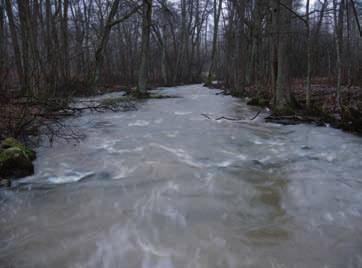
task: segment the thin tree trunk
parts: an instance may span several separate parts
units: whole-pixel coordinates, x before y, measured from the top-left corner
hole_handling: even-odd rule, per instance
[[[104,28],[102,33],[100,42],[96,50],[95,55],[94,72],[91,78],[92,82],[90,83],[95,84],[99,81],[100,75],[103,65],[104,54],[104,50],[108,42],[110,33],[112,28],[112,23],[114,16],[115,16],[119,6],[120,0],[114,0],[112,4],[111,9],[107,18],[105,27]]]
[[[306,16],[307,44],[307,72],[306,91],[306,105],[307,109],[310,109],[311,103],[311,71],[312,73],[311,66],[311,53],[312,53],[311,49],[312,44],[311,43],[311,38],[310,19],[309,8],[310,4],[310,0],[307,0],[306,5]]]
[[[207,84],[211,84],[213,75],[214,75],[216,62],[216,56],[217,44],[218,34],[219,22],[222,6],[222,0],[214,0],[213,9],[214,7],[214,27],[213,36],[212,47],[211,58],[211,62],[208,74],[207,83]]]
[[[69,2],[68,0],[64,0],[63,5],[63,10],[62,27],[63,47],[62,45],[63,55],[63,79],[68,80],[70,76],[70,70],[69,53],[68,34],[68,16]]]
[[[0,93],[5,87],[4,82],[6,75],[6,66],[5,64],[7,59],[6,48],[6,42],[5,37],[6,39],[5,26],[5,16],[4,12],[5,6],[3,0],[0,0]]]
[[[288,111],[291,106],[291,98],[289,86],[289,59],[288,52],[290,36],[289,35],[291,23],[291,12],[284,7],[280,9],[280,31],[278,47],[278,67],[277,78],[275,106],[275,110],[283,113]],[[284,2],[285,7],[292,8],[292,0],[288,0]]]
[[[352,85],[352,60],[351,41],[351,11],[350,2],[347,0],[346,3],[346,15],[347,29],[346,48],[347,55],[346,55],[347,75],[347,85],[350,86]]]
[[[275,106],[276,104],[276,90],[277,86],[278,68],[278,54],[279,32],[279,26],[280,8],[278,0],[271,0],[272,12],[272,22],[271,33],[272,31],[271,40],[271,46],[270,50],[271,56],[271,79],[272,97],[273,95],[272,101],[272,105]]]
[[[30,81],[29,83],[30,75],[30,67],[29,46],[29,38],[27,15],[28,3],[24,1],[18,0],[18,6],[20,25],[20,34],[22,47],[22,51],[23,73],[23,81],[24,85],[23,92],[25,93],[29,93],[30,87]]]
[[[337,72],[337,78],[336,99],[336,107],[339,111],[341,107],[341,93],[342,73],[342,57],[343,27],[343,20],[344,4],[344,0],[340,1],[338,13],[337,10],[337,5],[336,0],[334,0],[333,3],[335,30],[336,54]]]
[[[5,0],[6,11],[9,23],[10,32],[12,41],[12,45],[14,50],[15,62],[16,65],[18,78],[21,85],[22,90],[25,90],[26,85],[24,83],[24,74],[21,57],[21,53],[18,39],[17,34],[17,29],[15,24],[13,12],[12,5],[10,0]]]
[[[144,0],[143,8],[142,13],[142,25],[141,48],[141,59],[138,76],[138,84],[137,89],[139,93],[145,93],[147,85],[148,75],[148,68],[150,40],[150,34],[152,14],[152,0]]]
[[[307,36],[307,71],[306,92],[306,105],[307,109],[310,109],[311,105],[311,88],[312,72],[312,68],[313,48],[312,46],[317,44],[322,23],[324,17],[324,13],[326,8],[328,4],[328,0],[325,0],[322,5],[321,11],[319,15],[318,21],[316,27],[316,29],[313,35],[310,26],[310,2],[311,1],[307,0],[306,10],[306,14]]]

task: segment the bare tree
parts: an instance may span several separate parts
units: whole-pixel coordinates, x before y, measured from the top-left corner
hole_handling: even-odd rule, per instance
[[[291,12],[288,10],[292,8],[292,0],[285,0],[283,6],[279,3],[278,7],[279,9],[279,32],[278,48],[277,50],[278,56],[277,76],[275,98],[275,109],[282,111],[289,108],[291,105],[291,96],[289,78],[289,57],[288,52],[290,36],[289,36],[291,28]]]
[[[91,78],[93,79],[93,83],[97,83],[99,80],[101,71],[103,66],[104,52],[105,49],[109,40],[109,38],[112,28],[116,25],[126,20],[139,10],[140,6],[136,6],[129,12],[121,18],[116,20],[114,19],[118,10],[120,4],[120,0],[115,0],[112,4],[108,15],[106,21],[104,28],[101,33],[101,37],[98,45],[95,52],[95,57],[94,72]]]
[[[0,0],[0,91],[1,93],[4,89],[4,82],[6,78],[7,74],[6,67],[6,44],[5,40],[6,36],[5,31],[5,6],[4,1]]]
[[[12,40],[12,44],[14,52],[14,56],[17,69],[18,78],[21,84],[22,91],[26,89],[25,79],[24,81],[23,67],[21,57],[21,53],[18,38],[17,27],[16,29],[15,21],[13,13],[13,7],[10,0],[5,0],[5,3],[7,15],[9,23],[10,31]]]
[[[344,0],[341,0],[339,4],[339,10],[337,0],[333,0],[333,15],[335,27],[335,32],[336,54],[337,76],[336,98],[336,106],[339,110],[341,107],[341,94],[342,72],[342,54],[343,48],[342,50],[343,42],[343,22],[344,4]]]
[[[137,89],[140,93],[144,93],[146,91],[148,72],[149,56],[150,40],[150,36],[152,20],[152,0],[144,0],[142,11],[142,25],[141,48],[141,59],[138,76],[138,82]]]
[[[217,46],[218,32],[220,16],[222,8],[222,0],[214,0],[213,3],[213,8],[214,26],[212,43],[211,60],[210,69],[209,67],[207,82],[209,84],[211,84],[214,71],[216,63],[216,54]]]
[[[320,11],[314,33],[312,31],[311,27],[312,27],[311,23],[310,14],[310,0],[307,0],[306,5],[306,19],[305,19],[307,35],[307,68],[306,91],[306,105],[307,109],[311,109],[311,101],[312,67],[312,57],[314,53],[313,52],[313,46],[317,43],[320,32],[321,27],[325,12],[326,9],[328,5],[328,1],[326,0],[322,3],[321,11]]]

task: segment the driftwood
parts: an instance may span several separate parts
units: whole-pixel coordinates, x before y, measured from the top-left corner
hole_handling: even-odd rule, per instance
[[[219,117],[215,119],[204,113],[202,114],[201,115],[210,120],[212,120],[216,121],[222,119],[229,120],[237,124],[239,124],[243,125],[244,128],[247,128],[254,131],[259,131],[264,133],[266,132],[271,133],[272,131],[273,130],[268,128],[270,127],[263,127],[263,126],[259,124],[254,124],[256,123],[252,122],[262,111],[261,109],[253,118],[249,120],[247,119],[243,119],[231,118],[223,116]]]
[[[224,120],[236,121],[240,121],[244,119],[233,118],[229,117],[222,116],[220,117],[213,119],[217,121],[219,120],[226,119]]]
[[[201,115],[210,120],[216,120],[216,121],[224,119],[224,120],[235,121],[244,121],[245,119],[238,118],[234,118],[225,116],[221,116],[216,118],[212,118],[208,115],[204,113],[201,114]],[[258,117],[262,111],[263,110],[259,110],[253,117],[248,120],[252,121]]]
[[[202,113],[201,115],[208,119],[213,120],[213,119],[206,114]]]
[[[251,121],[255,119],[259,116],[262,111],[263,110],[260,110],[250,119]]]
[[[201,115],[210,120],[214,120],[216,121],[224,119],[224,120],[237,121],[241,121],[245,119],[234,118],[223,116],[218,117],[216,118],[212,118],[208,115],[204,113],[201,114]]]

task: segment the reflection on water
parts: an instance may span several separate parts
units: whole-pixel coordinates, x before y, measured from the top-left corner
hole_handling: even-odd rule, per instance
[[[285,127],[264,123],[260,117],[250,122],[258,110],[247,106],[243,101],[195,85],[165,89],[166,93],[182,97],[147,101],[140,103],[137,111],[118,113],[87,113],[80,117],[66,120],[87,136],[78,145],[57,141],[52,148],[39,147],[35,176],[23,179],[17,189],[0,191],[0,267],[158,267],[162,268],[233,267],[348,267],[362,267],[362,139],[337,130],[304,125]],[[223,116],[240,118],[240,121],[210,120],[200,114],[204,113],[213,118]]]

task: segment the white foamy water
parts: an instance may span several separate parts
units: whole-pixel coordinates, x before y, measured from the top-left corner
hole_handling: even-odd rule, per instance
[[[85,178],[94,174],[94,172],[88,172],[84,173],[80,172],[71,172],[73,173],[61,176],[54,177],[54,176],[49,177],[48,180],[49,182],[57,184],[66,183],[76,182],[81,180]]]
[[[180,115],[180,116],[184,115],[188,115],[192,113],[192,112],[179,111],[175,111],[174,114],[176,115]]]
[[[144,120],[137,120],[137,121],[129,123],[128,126],[145,126],[149,125],[149,122]]]

